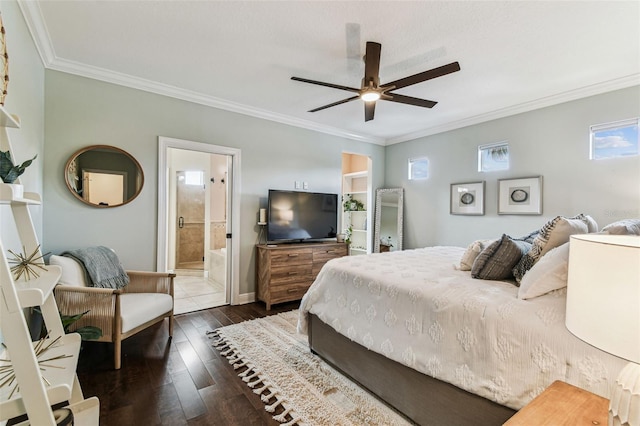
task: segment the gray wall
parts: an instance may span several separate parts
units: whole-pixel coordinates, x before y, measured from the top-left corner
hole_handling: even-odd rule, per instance
[[[405,187],[405,249],[432,245],[452,245],[465,246],[474,239],[499,237],[503,232],[517,237],[539,228],[549,219],[559,215],[572,215],[583,213],[593,216],[601,227],[621,218],[640,217],[640,157],[624,158],[594,161],[589,159],[589,126],[640,116],[640,87],[637,86],[480,124],[386,147],[386,187]],[[497,215],[498,179],[538,176],[543,175],[543,216]],[[449,214],[449,189],[451,183],[486,181],[485,216],[461,216]],[[511,156],[510,170],[490,173],[477,173],[477,146],[505,140],[509,141]],[[407,159],[427,156],[430,162],[430,178],[423,181],[408,181],[407,176]]]
[[[44,68],[16,1],[0,1],[0,9],[6,32],[7,51],[9,56],[9,73],[10,79],[4,108],[11,114],[17,115],[21,121],[21,129],[8,129],[13,151],[14,161],[21,163],[37,154],[38,157],[19,179],[24,186],[26,191],[42,193],[43,169],[44,127]],[[10,249],[16,252],[22,252],[22,246],[16,232],[10,207],[6,205],[0,205],[0,230],[5,251]],[[30,210],[38,236],[42,239],[42,206],[31,206]]]
[[[371,156],[373,161],[373,188],[382,186],[384,175],[384,147],[345,139],[187,102],[59,72],[46,70],[46,134],[44,180],[44,250],[56,253],[64,250],[100,244],[112,247],[117,251],[127,269],[153,270],[156,266],[158,135],[219,145],[241,149],[241,235],[234,241],[240,244],[240,293],[249,293],[255,290],[254,245],[258,240],[257,215],[258,209],[265,206],[268,188],[292,189],[296,180],[309,182],[309,191],[339,193],[341,189],[341,152],[346,151]],[[121,207],[105,209],[92,208],[75,199],[68,191],[63,180],[63,168],[68,158],[78,149],[93,144],[112,145],[126,150],[139,161],[145,173],[145,184],[140,196],[130,203]]]

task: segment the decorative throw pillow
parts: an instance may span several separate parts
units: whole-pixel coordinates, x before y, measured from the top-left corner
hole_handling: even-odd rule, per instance
[[[518,294],[518,299],[529,299],[537,297],[557,289],[567,287],[568,261],[570,243],[566,243],[551,250],[534,265],[522,278]]]
[[[621,235],[640,235],[640,219],[624,219],[610,224],[601,229],[602,231],[608,234]]]
[[[49,259],[49,264],[60,266],[62,269],[62,273],[58,282],[63,285],[87,287],[86,275],[83,266],[77,261],[71,258],[57,255],[51,255]]]
[[[459,267],[456,268],[463,271],[470,271],[475,260],[480,253],[491,243],[496,240],[476,240],[469,245],[461,258]]]
[[[491,280],[501,280],[513,278],[512,269],[530,248],[532,244],[519,240],[515,240],[504,233],[501,238],[492,243],[480,253],[474,262],[471,271],[472,278]]]
[[[535,263],[550,250],[563,244],[569,241],[570,236],[576,234],[585,234],[591,232],[597,232],[597,223],[589,216],[581,214],[571,218],[562,216],[558,216],[548,222],[541,228],[540,232],[535,238],[529,252],[524,256],[520,260],[513,270],[513,274],[518,282],[520,282],[528,270],[532,268]]]

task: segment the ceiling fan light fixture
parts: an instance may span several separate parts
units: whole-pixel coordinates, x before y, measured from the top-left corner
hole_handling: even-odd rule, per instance
[[[360,96],[363,101],[367,102],[376,101],[380,99],[381,95],[379,91],[373,90],[369,90],[364,92],[360,94]]]

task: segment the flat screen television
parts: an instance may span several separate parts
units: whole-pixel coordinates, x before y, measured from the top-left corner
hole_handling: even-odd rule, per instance
[[[329,239],[336,237],[338,206],[337,194],[279,190],[269,190],[268,201],[267,238],[268,242],[298,242]]]

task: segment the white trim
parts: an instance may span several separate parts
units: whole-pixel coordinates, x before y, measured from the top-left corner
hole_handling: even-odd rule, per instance
[[[239,294],[237,298],[237,303],[232,303],[238,305],[239,305],[251,303],[255,302],[256,300],[255,292],[250,292],[252,293],[247,293]]]
[[[49,67],[56,57],[49,33],[45,24],[39,4],[35,1],[17,0],[17,2],[33,40],[42,62],[45,68]]]
[[[174,148],[223,155],[229,155],[232,159],[231,180],[233,186],[229,202],[231,206],[231,232],[232,236],[231,251],[231,280],[230,303],[234,305],[239,304],[239,270],[240,248],[240,216],[241,182],[240,174],[241,150],[234,148],[198,142],[158,136],[158,209],[157,252],[157,270],[165,271],[168,264],[167,230],[168,226],[168,202],[167,198],[168,188],[168,178],[167,149]]]
[[[630,87],[640,85],[640,72],[632,75],[604,82],[546,97],[532,101],[514,105],[494,111],[467,118],[446,123],[442,125],[395,137],[386,140],[386,146],[404,142],[477,124],[526,112],[575,100]]]
[[[256,108],[168,85],[56,57],[38,2],[26,0],[17,0],[37,49],[46,68],[90,78],[208,106],[293,126],[349,139],[386,146],[408,141],[448,131],[566,102],[633,86],[640,85],[640,73],[634,74],[511,106],[475,116],[453,121],[434,127],[390,138],[377,137],[355,133],[350,131]]]

